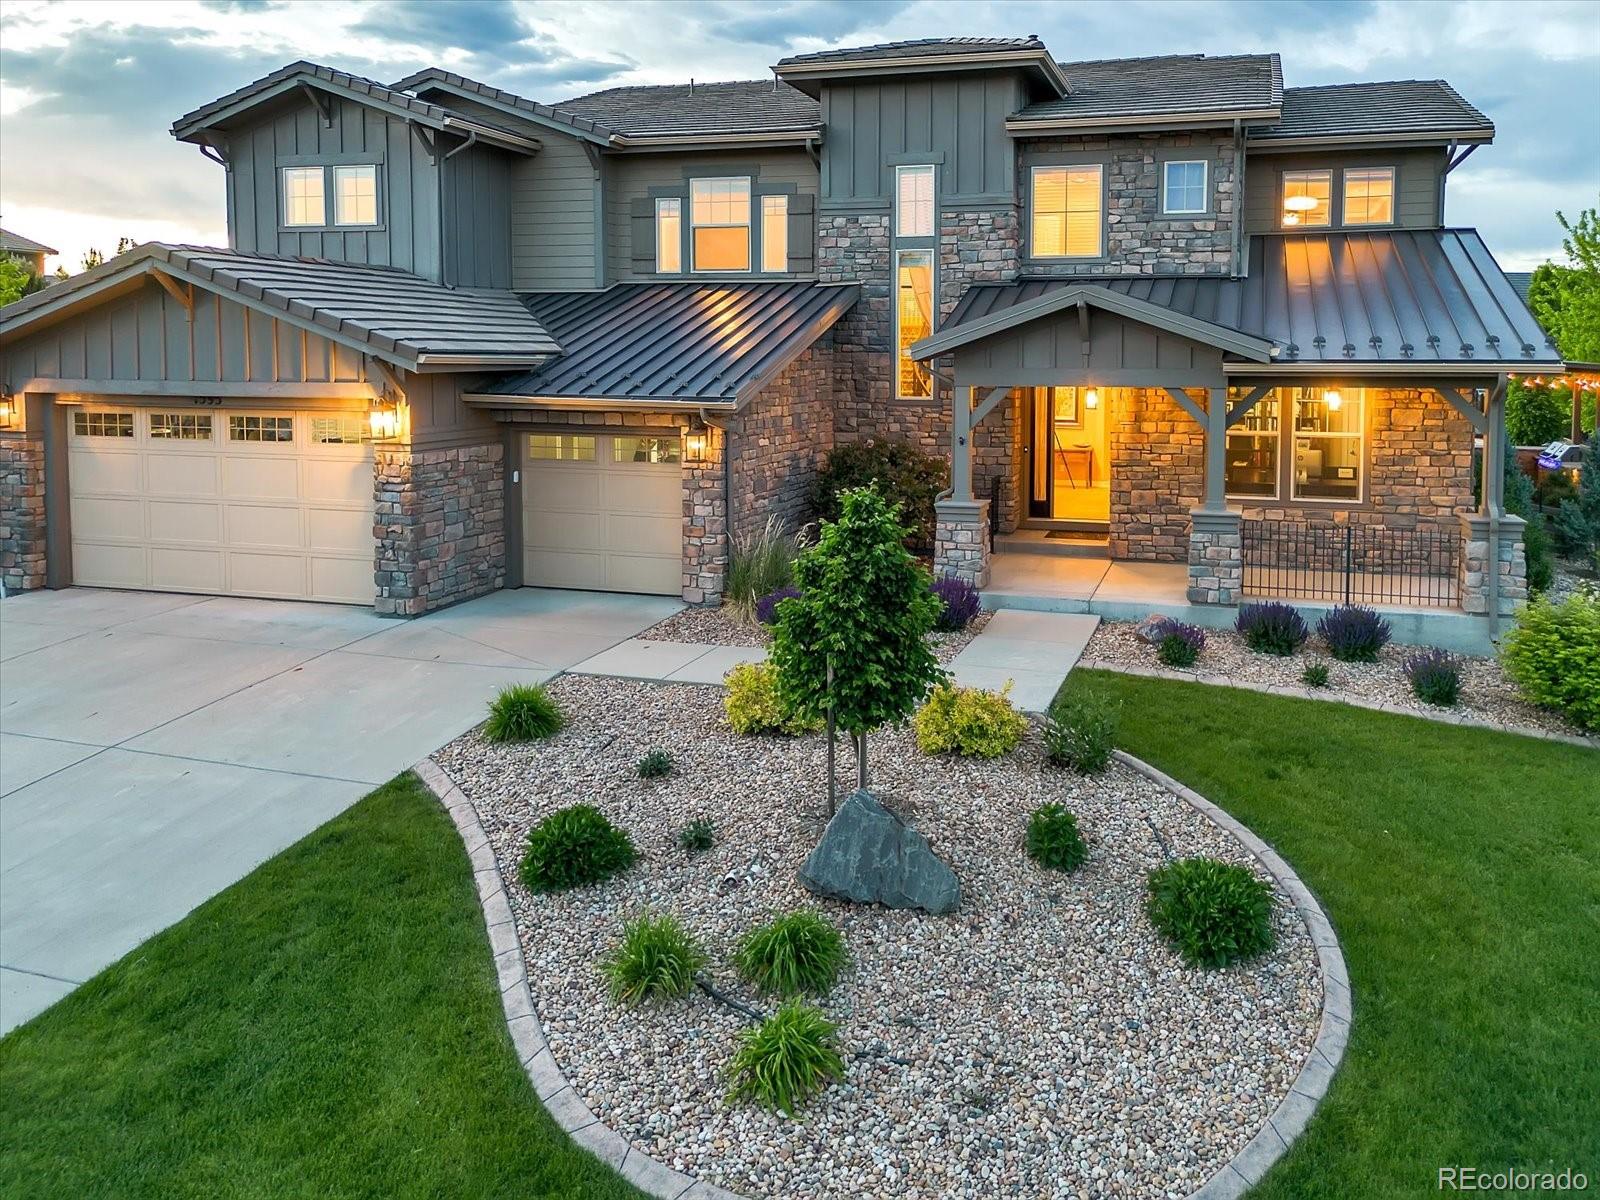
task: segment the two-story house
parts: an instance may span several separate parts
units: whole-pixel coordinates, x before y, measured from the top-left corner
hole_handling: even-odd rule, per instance
[[[911,439],[950,458],[952,490],[938,505],[937,567],[987,584],[993,536],[1023,529],[1099,540],[1112,558],[1179,564],[1191,603],[1236,604],[1251,568],[1286,568],[1302,590],[1335,551],[1370,576],[1446,578],[1452,604],[1505,613],[1524,593],[1518,520],[1503,513],[1497,470],[1474,495],[1474,441],[1497,461],[1505,375],[1559,370],[1560,360],[1474,231],[1445,225],[1448,174],[1495,133],[1488,120],[1440,80],[1284,89],[1277,55],[1062,62],[1031,38],[917,41],[793,56],[762,81],[617,88],[547,105],[435,68],[386,85],[298,62],[177,119],[172,133],[219,163],[227,185],[228,248],[147,245],[0,313],[0,350],[13,427],[4,433],[0,565],[9,587],[80,584],[349,601],[409,615],[506,586],[537,585],[719,598],[732,537],[807,518],[807,486],[833,445],[867,436]]]

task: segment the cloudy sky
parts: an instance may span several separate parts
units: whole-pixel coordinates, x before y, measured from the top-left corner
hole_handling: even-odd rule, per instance
[[[518,2],[511,0],[293,0],[199,0],[189,3],[6,0],[0,8],[0,215],[7,228],[58,248],[71,271],[91,244],[110,252],[119,236],[225,245],[222,169],[167,135],[172,118],[290,61],[304,57],[388,82],[424,65],[442,65],[530,97],[550,102],[615,84],[769,77],[769,66],[786,53],[920,36],[1039,34],[1060,60],[1188,52],[1281,52],[1287,85],[1372,79],[1445,78],[1496,122],[1499,137],[1451,176],[1447,220],[1479,228],[1508,269],[1527,268],[1561,252],[1555,213],[1600,204],[1600,5],[1593,0],[1500,3],[1493,0],[1133,0],[1076,4],[929,0],[666,0]]]

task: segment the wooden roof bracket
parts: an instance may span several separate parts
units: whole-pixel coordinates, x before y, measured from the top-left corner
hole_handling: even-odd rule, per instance
[[[159,269],[152,269],[151,273],[156,282],[184,308],[192,322],[194,314],[194,304],[193,285],[179,282],[167,273]]]
[[[1254,388],[1244,397],[1236,403],[1228,407],[1226,419],[1230,427],[1236,423],[1251,410],[1268,394],[1274,389],[1272,384],[1264,384]]]
[[[1091,346],[1089,330],[1089,316],[1087,302],[1083,299],[1079,299],[1076,305],[1081,347],[1082,365],[1086,371],[1091,367]]]
[[[390,364],[375,356],[367,355],[367,361],[382,378],[384,385],[381,390],[384,395],[400,402],[406,402],[406,391],[399,374]]]
[[[298,88],[306,98],[317,110],[321,118],[324,128],[332,129],[333,117],[331,106],[331,99],[319,90],[306,83],[301,83]]]
[[[591,166],[597,177],[602,173],[602,166],[601,148],[586,140],[579,142]]]
[[[1488,419],[1487,414],[1455,387],[1443,385],[1434,385],[1434,389],[1448,404],[1469,421],[1475,431],[1480,434],[1488,434]]]
[[[1475,142],[1469,144],[1457,154],[1458,142],[1452,141],[1447,148],[1447,161],[1442,173],[1447,175],[1460,165],[1477,150],[1482,143]]]
[[[440,135],[427,129],[418,122],[411,122],[411,129],[431,161],[435,166],[440,160]]]

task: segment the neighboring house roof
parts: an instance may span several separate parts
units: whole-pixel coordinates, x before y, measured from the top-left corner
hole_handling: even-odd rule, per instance
[[[1071,86],[1070,95],[1029,105],[1008,121],[1008,128],[1021,131],[1027,123],[1055,126],[1082,122],[1224,113],[1229,120],[1275,117],[1283,101],[1281,63],[1277,53],[1217,57],[1197,54],[1060,63]]]
[[[281,96],[308,89],[336,95],[386,111],[392,115],[436,129],[447,129],[464,134],[477,133],[481,139],[511,149],[526,151],[537,149],[539,143],[520,130],[462,114],[383,85],[376,81],[306,61],[296,61],[177,118],[171,128],[172,135],[179,140],[204,144],[206,132]]]
[[[164,275],[177,283],[199,286],[407,369],[513,369],[538,363],[561,348],[512,292],[448,288],[397,269],[314,259],[245,254],[217,248],[148,243],[71,279],[0,310],[0,339],[10,341],[42,321],[59,317],[77,306],[97,303],[105,292],[116,294],[142,275]]]
[[[622,283],[600,292],[535,293],[524,297],[530,310],[562,345],[563,354],[528,374],[497,382],[470,397],[484,403],[608,404],[735,408],[752,398],[841,317],[857,300],[858,287],[799,282]]]
[[[56,249],[9,231],[0,228],[0,252],[23,255],[55,255],[59,253]]]
[[[1441,140],[1485,141],[1494,138],[1494,122],[1466,101],[1444,80],[1406,80],[1289,88],[1284,91],[1281,119],[1269,126],[1249,130],[1252,144],[1310,140],[1344,140],[1353,137],[1432,137]]]
[[[594,121],[441,68],[429,67],[413,73],[391,85],[393,91],[420,93],[435,90],[453,91],[488,104],[505,108],[537,121],[564,127],[604,144],[614,132]]]
[[[1272,369],[1331,369],[1342,372],[1364,367],[1449,364],[1467,370],[1502,364],[1518,370],[1559,366],[1561,360],[1473,229],[1252,236],[1248,276],[1242,279],[1190,276],[1137,276],[1022,280],[1011,284],[970,287],[938,333],[912,348],[921,359],[1024,323],[1048,311],[1050,294],[1091,285],[1109,294],[1156,306],[1180,317],[1270,342]]]
[[[1526,305],[1529,301],[1529,293],[1532,277],[1532,272],[1505,272],[1506,277]]]
[[[789,56],[780,60],[779,66],[806,64],[871,61],[926,57],[932,55],[962,56],[966,55],[987,56],[999,51],[1014,50],[1044,50],[1044,44],[1035,34],[1020,38],[980,37],[930,38],[895,41],[864,46],[831,49]]]
[[[590,120],[627,138],[704,132],[729,133],[803,130],[820,131],[820,105],[813,98],[777,79],[650,86],[627,86],[608,89],[558,102],[554,108]]]
[[[1070,89],[1069,82],[1036,34],[1020,38],[929,38],[833,49],[785,57],[772,68],[778,77],[800,81],[809,93],[824,78],[854,77],[884,71],[943,71],[1006,66],[1023,69],[1055,95],[1065,95]]]

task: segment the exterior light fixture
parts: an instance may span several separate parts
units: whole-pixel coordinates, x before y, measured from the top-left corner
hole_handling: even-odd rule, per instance
[[[1326,392],[1324,397],[1326,405],[1329,411],[1335,412],[1339,411],[1342,405],[1342,397],[1340,391],[1331,389]]]
[[[0,429],[11,429],[17,427],[20,408],[17,398],[9,393],[2,393],[0,397]]]
[[[1089,388],[1086,392],[1084,397],[1086,409],[1097,409],[1099,405],[1099,397],[1098,390],[1094,388]]]
[[[374,441],[386,441],[396,439],[399,434],[399,414],[397,408],[392,405],[371,407],[369,414],[369,420],[371,436]]]
[[[703,464],[708,461],[709,443],[709,430],[704,420],[697,416],[692,421],[685,433],[685,460],[693,464]]]

